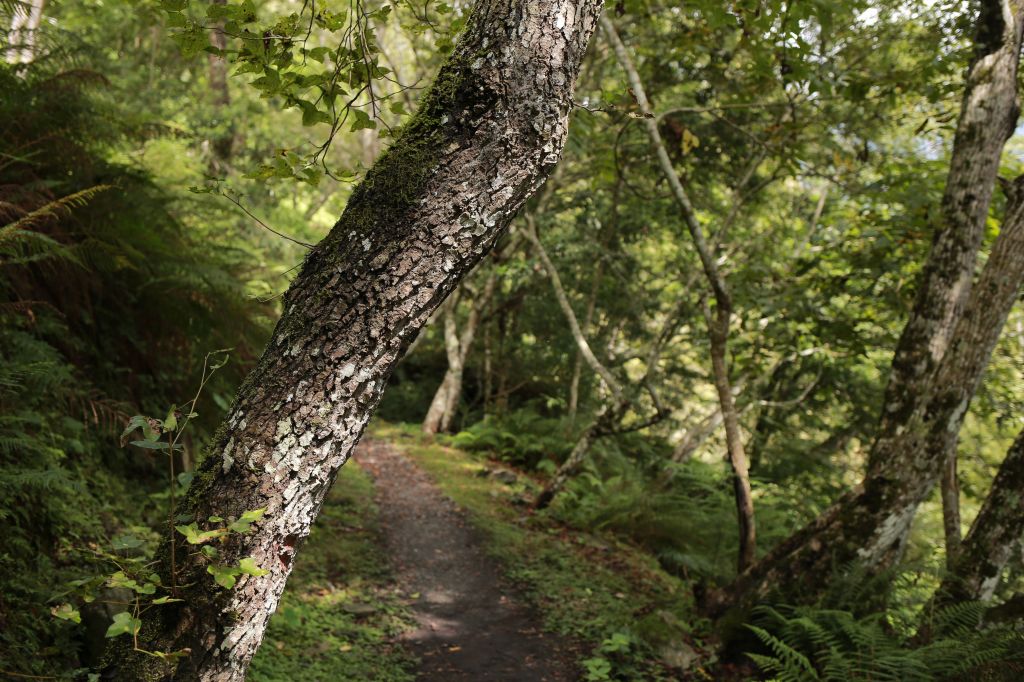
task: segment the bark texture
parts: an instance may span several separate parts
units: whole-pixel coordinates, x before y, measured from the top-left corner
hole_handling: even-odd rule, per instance
[[[979,16],[975,55],[968,70],[960,117],[938,225],[910,318],[896,350],[877,435],[870,452],[867,474],[862,484],[842,497],[826,513],[772,550],[765,558],[735,581],[729,599],[748,603],[767,596],[783,583],[789,585],[787,598],[810,602],[820,595],[835,569],[856,562],[878,570],[889,566],[901,556],[917,508],[934,487],[955,444],[968,404],[976,389],[1012,302],[992,299],[993,293],[1013,284],[1019,264],[1013,263],[1020,200],[1011,191],[1011,204],[983,274],[971,293],[977,258],[1003,145],[1015,127],[1018,115],[1016,82],[1024,16],[1023,1],[985,0]]]
[[[434,310],[498,239],[515,213],[557,162],[565,140],[574,82],[601,7],[601,0],[481,0],[475,7],[460,41],[412,120],[355,191],[337,225],[309,255],[284,300],[284,313],[258,366],[243,384],[179,512],[193,515],[200,523],[211,515],[227,517],[262,507],[267,512],[251,534],[240,536],[222,549],[221,564],[250,556],[268,575],[242,577],[230,592],[214,586],[200,557],[178,567],[183,602],[152,609],[144,624],[139,644],[153,651],[192,650],[176,666],[175,679],[241,681],[282,592],[297,551],[318,512],[327,490],[359,439],[396,362]],[[109,677],[132,681],[169,678],[171,673],[150,657],[128,651],[114,654]]]

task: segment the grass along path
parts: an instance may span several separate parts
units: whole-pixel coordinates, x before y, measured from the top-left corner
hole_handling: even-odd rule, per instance
[[[372,480],[356,461],[350,461],[341,471],[300,554],[276,614],[272,618],[263,643],[252,664],[248,678],[252,682],[404,682],[413,680],[414,660],[396,639],[413,625],[405,596],[394,582],[384,545]]]
[[[420,435],[416,426],[374,423],[366,439],[389,444],[414,468],[404,474],[430,486],[445,505],[430,532],[446,534],[441,553],[450,552],[453,543],[469,543],[493,565],[484,576],[499,596],[493,611],[478,603],[472,620],[478,636],[450,637],[442,604],[431,614],[427,586],[410,578],[408,567],[398,566],[392,515],[400,510],[382,508],[388,500],[376,489],[368,468],[380,468],[362,445],[355,458],[343,468],[299,557],[285,594],[249,673],[251,682],[333,681],[402,682],[417,679],[461,679],[450,674],[476,646],[478,663],[503,658],[480,648],[503,646],[487,639],[504,627],[500,595],[523,600],[532,611],[525,622],[513,612],[511,630],[521,629],[512,655],[534,666],[554,662],[535,677],[493,677],[500,680],[558,678],[569,667],[575,680],[710,680],[697,661],[707,661],[702,642],[707,624],[682,622],[675,614],[694,613],[686,584],[662,571],[653,557],[612,537],[568,528],[545,514],[535,514],[521,503],[537,489],[532,481],[482,457],[445,446]],[[445,576],[434,575],[435,587],[445,588]],[[424,616],[435,619],[435,629],[424,628]],[[518,589],[507,595],[510,582]],[[466,576],[454,574],[456,584]],[[471,529],[457,527],[465,521]]]

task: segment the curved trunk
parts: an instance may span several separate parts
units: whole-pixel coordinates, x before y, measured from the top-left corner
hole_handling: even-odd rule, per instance
[[[252,532],[223,545],[219,562],[233,565],[246,556],[268,574],[242,577],[231,591],[215,587],[200,554],[178,566],[179,602],[149,610],[138,643],[149,651],[190,651],[176,664],[175,679],[241,681],[281,595],[295,557],[337,473],[360,438],[396,362],[433,311],[494,244],[516,212],[558,161],[566,136],[573,86],[601,5],[600,0],[480,0],[456,48],[408,126],[353,193],[343,215],[327,237],[311,252],[285,298],[283,315],[263,356],[242,387],[178,513],[191,515],[199,522],[213,515],[228,517],[261,507],[267,510]],[[165,678],[171,673],[158,659],[128,650],[112,654],[107,677],[134,681]]]
[[[880,570],[891,565],[901,556],[918,506],[933,490],[956,439],[962,420],[1008,312],[989,298],[989,290],[1017,267],[999,256],[999,252],[1013,253],[1007,237],[1001,234],[972,298],[972,281],[1003,146],[1014,128],[1019,114],[1016,83],[1024,17],[1024,0],[985,0],[979,17],[975,56],[970,65],[938,227],[910,317],[897,348],[883,406],[883,412],[863,483],[836,502],[826,513],[772,550],[763,560],[737,579],[725,599],[746,604],[764,598],[786,583],[786,598],[807,602],[821,595],[835,567],[857,562]],[[1019,218],[1019,205],[1005,217],[1006,234]],[[970,311],[962,312],[970,298]]]

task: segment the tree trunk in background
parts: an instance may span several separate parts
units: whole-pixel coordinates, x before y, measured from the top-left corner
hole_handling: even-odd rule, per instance
[[[350,197],[344,213],[329,235],[310,253],[285,298],[282,317],[263,356],[243,385],[178,513],[197,518],[236,516],[248,509],[267,509],[251,534],[238,536],[221,549],[220,563],[233,564],[245,556],[270,573],[262,577],[243,576],[231,591],[216,588],[201,558],[189,557],[178,568],[181,602],[158,607],[146,614],[139,645],[161,651],[192,650],[176,667],[176,680],[241,681],[278,602],[300,543],[305,538],[338,471],[350,455],[377,404],[392,369],[429,316],[498,239],[517,210],[557,163],[565,141],[575,79],[601,7],[601,0],[479,0],[456,47],[411,121]],[[163,678],[164,663],[126,648],[111,653],[108,677],[133,681]],[[170,578],[166,560],[161,573]]]
[[[710,332],[710,341],[714,381],[719,400],[723,422],[725,427],[728,456],[733,472],[733,487],[739,527],[739,539],[737,569],[740,573],[756,560],[756,535],[752,491],[749,479],[749,465],[745,452],[739,424],[739,416],[735,403],[731,384],[728,377],[727,354],[728,329],[730,318],[730,309],[720,304],[716,309],[715,317],[708,309],[705,314]]]
[[[1024,433],[1022,431],[1008,451],[982,507],[933,600],[924,612],[924,620],[918,639],[925,640],[931,639],[934,617],[939,610],[960,602],[991,599],[1007,564],[1015,551],[1019,551],[1024,532]]]
[[[676,446],[671,457],[672,463],[681,464],[687,462],[701,445],[723,424],[723,417],[721,407],[717,406],[698,423],[689,427],[681,440]]]
[[[492,272],[488,277],[483,292],[472,302],[469,315],[464,325],[461,337],[458,333],[455,317],[458,300],[454,295],[445,305],[443,318],[445,347],[448,365],[445,375],[432,400],[422,426],[422,431],[427,434],[450,431],[461,400],[464,367],[476,335],[482,314],[492,299],[496,283],[496,275]]]
[[[768,595],[785,582],[790,598],[812,602],[825,588],[834,569],[854,561],[881,570],[900,558],[917,508],[932,490],[946,461],[949,442],[955,443],[963,417],[1006,316],[988,297],[992,282],[984,283],[986,273],[997,282],[1010,275],[998,252],[1013,252],[1001,234],[975,293],[972,313],[964,315],[1003,145],[1014,129],[1018,116],[1016,82],[1024,17],[1024,0],[1010,2],[984,1],[979,19],[975,55],[969,68],[939,224],[909,320],[896,350],[877,437],[871,449],[866,479],[819,518],[772,550],[770,554],[734,583],[729,598],[748,603]],[[1006,215],[1004,232],[1012,233],[1019,205]]]
[[[690,200],[672,164],[659,130],[640,77],[614,26],[607,16],[601,16],[601,24],[626,75],[633,95],[643,116],[642,122],[656,154],[660,168],[669,185],[698,254],[707,282],[715,301],[714,315],[707,315],[714,379],[726,429],[728,459],[733,472],[735,497],[740,534],[739,540],[738,563],[741,572],[753,562],[756,552],[756,534],[748,464],[729,377],[726,356],[733,305],[726,281],[719,270]]]
[[[580,389],[584,360],[583,354],[577,349],[573,365],[573,371],[571,376],[567,409],[567,433],[571,434],[574,428],[578,410]],[[603,275],[604,262],[603,259],[598,262],[593,276],[593,280],[581,329],[584,334],[588,334],[592,324],[598,295]]]
[[[947,458],[942,473],[940,484],[947,570],[952,569],[955,557],[960,548],[961,540],[960,489],[957,468],[957,456],[955,451]]]
[[[228,83],[228,64],[226,58],[218,55],[207,54],[209,86],[213,94],[213,102],[215,115],[222,120],[229,116],[227,109],[231,101]],[[234,139],[234,126],[228,122],[227,129],[211,140],[212,156],[210,169],[218,173],[228,163],[233,153]],[[210,46],[224,51],[227,46],[227,37],[224,32],[224,22],[221,20],[216,22],[210,34]],[[227,0],[211,0],[211,4],[223,6],[227,4]]]
[[[448,395],[454,372],[453,368],[459,361],[459,347],[452,308],[457,302],[457,298],[455,294],[444,304],[442,316],[443,334],[447,361],[448,365],[445,374],[432,399],[421,427],[422,432],[426,434],[435,434],[441,431],[441,425],[448,402]]]
[[[14,7],[10,29],[8,33],[8,46],[6,58],[9,63],[29,63],[34,59],[35,53],[36,35],[40,26],[45,0],[21,0],[25,5],[18,5]]]
[[[610,371],[598,360],[581,328],[569,301],[557,270],[540,241],[533,218],[529,213],[526,217],[527,227],[526,236],[531,242],[552,285],[552,289],[576,343],[578,351],[593,371],[598,375],[609,394],[608,402],[598,413],[577,439],[573,449],[534,502],[535,509],[543,509],[547,507],[584,462],[591,445],[596,438],[613,430],[613,426],[620,421],[632,403],[625,395],[623,387]]]
[[[579,405],[581,383],[583,376],[584,357],[578,350],[575,355],[570,383],[567,407],[567,421],[566,432],[570,435],[574,432]],[[597,240],[600,248],[606,249],[610,238],[614,238],[618,230],[619,216],[619,201],[622,179],[617,177],[613,190],[611,200],[611,215],[607,224],[602,221]],[[581,329],[584,334],[589,334],[592,325],[597,301],[604,276],[605,260],[603,256],[598,260],[593,276],[592,284]]]

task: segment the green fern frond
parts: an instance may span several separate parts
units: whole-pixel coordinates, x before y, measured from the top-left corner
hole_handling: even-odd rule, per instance
[[[62,215],[71,215],[75,208],[84,207],[93,198],[100,193],[112,189],[113,185],[99,184],[67,195],[51,201],[23,215],[14,221],[0,228],[0,248],[8,247],[11,242],[17,241],[17,236],[33,230],[56,219]]]

